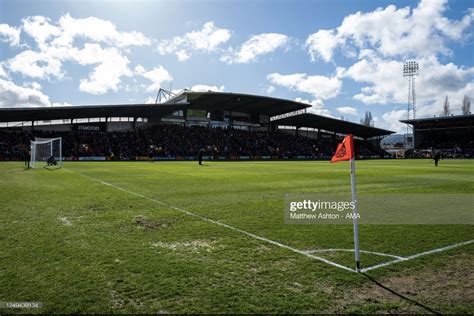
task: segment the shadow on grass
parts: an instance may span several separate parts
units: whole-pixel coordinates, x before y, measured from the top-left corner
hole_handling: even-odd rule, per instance
[[[365,273],[361,273],[361,275],[365,276],[367,278],[379,287],[406,301],[424,309],[429,312],[438,315],[442,315],[442,313],[431,308],[430,307],[423,304],[408,297],[403,295],[388,287],[376,280],[372,277]]]
[[[49,171],[55,171],[61,169],[61,167],[59,166],[53,166],[55,167],[51,166],[44,166],[44,170],[45,169]]]

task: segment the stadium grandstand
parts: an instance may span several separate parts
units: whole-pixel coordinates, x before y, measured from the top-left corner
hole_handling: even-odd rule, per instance
[[[405,153],[407,157],[420,158],[431,157],[433,152],[440,151],[444,158],[474,158],[474,114],[463,115],[440,117],[405,120],[400,121],[413,126],[415,149]]]
[[[201,149],[205,149],[205,159],[228,160],[283,159],[330,159],[337,144],[346,134],[353,134],[356,139],[358,159],[390,157],[380,147],[380,138],[394,132],[306,112],[312,106],[299,102],[256,95],[216,92],[196,92],[185,90],[176,95],[161,89],[155,104],[111,105],[97,105],[39,108],[0,108],[0,160],[23,160],[28,153],[30,141],[38,137],[45,138],[62,137],[63,155],[65,160],[178,160],[194,160]]]

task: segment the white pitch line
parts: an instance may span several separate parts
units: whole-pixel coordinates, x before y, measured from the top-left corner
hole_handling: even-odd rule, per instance
[[[401,258],[376,265],[362,269],[361,272],[364,272],[372,270],[390,265],[399,262],[411,260],[419,257],[428,255],[444,251],[474,243],[474,239],[450,245],[440,248],[438,248],[423,252],[419,253],[406,257],[401,257]]]
[[[331,261],[321,257],[315,256],[308,252],[300,250],[266,238],[254,234],[240,229],[236,227],[220,222],[211,219],[185,210],[175,206],[168,204],[156,199],[151,198],[135,192],[127,190],[104,181],[70,169],[66,169],[100,183],[122,191],[154,202],[167,207],[171,208],[189,215],[214,224],[219,225],[246,235],[259,240],[281,247],[306,256],[308,257],[351,272],[357,272],[356,270]],[[474,239],[467,241],[419,253],[406,257],[402,257],[380,253],[361,251],[364,252],[388,256],[395,257],[397,259],[369,267],[361,269],[361,272],[365,272],[383,267],[400,262],[414,259],[423,256],[455,248],[474,243]],[[338,249],[343,251],[345,249]]]
[[[352,249],[345,249],[334,248],[330,249],[321,249],[309,250],[305,252],[307,253],[324,252],[353,252],[356,250]],[[405,259],[402,257],[390,254],[383,253],[371,251],[364,250],[360,250],[361,253],[373,254],[374,255],[390,257],[398,259]]]
[[[104,181],[87,175],[71,169],[66,169],[71,171],[107,186],[109,186],[116,189],[151,201],[194,217],[217,225],[225,227],[229,229],[259,240],[278,246],[303,255],[316,260],[323,262],[332,266],[346,270],[352,272],[356,272],[356,270],[337,263],[331,261],[324,258],[313,255],[297,249],[269,239],[254,234],[224,223],[216,221],[206,217],[196,214],[175,206],[168,204],[156,199],[148,197],[138,193],[125,189]]]
[[[391,261],[385,262],[380,264],[365,268],[361,269],[362,274],[363,273],[368,271],[373,270],[387,266],[393,264],[398,263],[406,260],[404,259],[396,259]]]

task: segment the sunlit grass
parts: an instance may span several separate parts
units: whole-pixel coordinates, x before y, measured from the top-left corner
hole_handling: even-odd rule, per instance
[[[171,205],[301,250],[321,248],[352,248],[352,227],[348,225],[288,225],[284,223],[284,194],[350,192],[348,163],[331,164],[327,162],[211,162],[201,167],[194,162],[65,162],[64,168],[54,171],[42,169],[24,171],[20,162],[0,163],[1,286],[0,301],[42,301],[43,309],[27,312],[92,312],[96,313],[217,312],[289,312],[312,313],[338,311],[341,299],[346,301],[344,311],[373,311],[375,306],[381,311],[425,311],[417,307],[406,308],[406,303],[395,300],[363,303],[348,296],[350,292],[365,288],[370,281],[362,276],[320,262],[175,210],[166,205]],[[474,161],[442,161],[437,169],[427,160],[379,161],[357,161],[358,193],[389,193],[402,195],[406,193],[455,194],[471,194],[474,190]],[[361,249],[405,256],[474,238],[474,228],[470,225],[368,225],[360,227]],[[416,275],[430,269],[439,269],[461,255],[473,259],[473,245],[373,271],[371,275],[378,278],[388,278],[405,273]],[[447,299],[430,302],[443,312],[472,312],[472,300],[453,305]],[[351,253],[327,253],[326,258],[350,267],[354,265]],[[388,259],[371,255],[363,255],[362,263],[365,267]],[[84,175],[164,203],[158,203],[94,181]]]

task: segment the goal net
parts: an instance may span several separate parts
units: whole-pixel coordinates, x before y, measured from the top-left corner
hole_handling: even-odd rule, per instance
[[[62,157],[62,138],[37,138],[33,141],[31,141],[31,150],[30,167],[34,168],[45,167],[43,166],[61,167]]]

